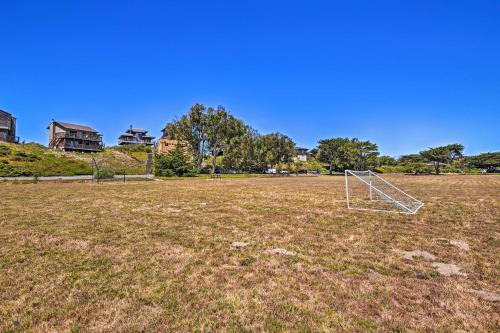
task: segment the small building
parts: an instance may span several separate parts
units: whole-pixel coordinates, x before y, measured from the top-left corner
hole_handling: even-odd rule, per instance
[[[148,131],[141,129],[135,129],[131,126],[124,134],[120,135],[118,143],[120,145],[147,145],[152,146],[154,137],[147,135]]]
[[[19,138],[16,135],[16,118],[6,111],[0,110],[0,142],[11,142],[15,143],[19,142]]]
[[[101,152],[103,147],[102,136],[94,129],[87,126],[57,121],[53,121],[47,129],[49,130],[49,148],[75,152]]]
[[[163,134],[162,137],[157,141],[156,148],[156,152],[160,154],[163,154],[168,153],[176,149],[176,148],[179,144],[185,151],[187,146],[185,143],[181,142],[178,140],[169,138],[167,130],[167,126],[162,130]]]
[[[301,161],[306,162],[308,158],[308,153],[309,149],[300,147],[296,147],[297,154],[295,158],[296,161]]]

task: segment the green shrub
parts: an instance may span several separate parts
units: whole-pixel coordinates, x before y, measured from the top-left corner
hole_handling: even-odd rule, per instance
[[[185,176],[195,174],[196,170],[189,161],[189,157],[184,153],[182,149],[178,146],[175,150],[165,154],[159,154],[155,155],[154,160],[154,172],[155,176],[165,177],[178,176]]]
[[[114,170],[113,170],[109,168],[103,168],[99,169],[99,171],[98,173],[96,169],[94,173],[94,178],[99,179],[110,179],[114,178],[115,174]]]
[[[152,146],[141,144],[143,145],[129,145],[110,147],[113,149],[124,152],[142,152],[149,153],[153,152],[153,148]]]
[[[425,163],[421,162],[416,162],[412,163],[405,163],[401,165],[404,169],[404,172],[408,173],[421,174],[430,174],[434,171],[433,167]]]
[[[14,154],[14,156],[12,158],[13,161],[32,162],[33,162],[37,161],[41,159],[40,157],[34,154],[24,152],[20,151],[16,151]]]
[[[4,145],[0,145],[0,156],[6,156],[10,155],[11,151],[10,148]]]
[[[11,165],[6,161],[2,161],[2,163],[0,163],[0,177],[16,177],[27,176],[31,176],[34,174],[33,173],[27,170]]]
[[[397,166],[388,166],[378,167],[374,168],[374,171],[380,173],[402,173],[406,172],[404,167],[400,165],[395,165]]]
[[[441,168],[441,172],[446,173],[462,173],[462,171],[460,169],[453,165],[447,165]]]

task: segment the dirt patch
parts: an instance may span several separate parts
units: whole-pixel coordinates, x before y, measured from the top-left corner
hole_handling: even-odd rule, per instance
[[[470,245],[465,242],[457,240],[451,240],[450,239],[449,244],[458,248],[464,251],[469,251],[470,249]]]
[[[249,246],[250,245],[249,243],[241,242],[234,242],[231,244],[231,248],[236,249],[244,248]]]
[[[467,276],[467,274],[463,272],[461,272],[462,268],[454,264],[448,264],[439,262],[435,262],[431,264],[433,265],[432,266],[436,268],[439,274],[445,276],[451,276],[456,275],[463,276]]]
[[[398,254],[402,257],[409,260],[413,260],[416,258],[424,258],[422,259],[427,260],[431,261],[436,259],[436,256],[426,251],[416,250],[410,251],[406,251],[395,249],[393,251]]]
[[[266,253],[271,254],[283,255],[288,256],[295,256],[297,255],[295,252],[286,250],[287,249],[280,248],[276,248],[274,249],[273,249],[266,251]]]
[[[380,274],[374,271],[370,270],[368,274],[368,280],[373,282],[376,281],[383,279],[383,275]]]
[[[469,291],[477,296],[482,299],[489,301],[496,302],[500,302],[500,294],[492,292],[480,290],[476,290],[473,289],[469,290]]]

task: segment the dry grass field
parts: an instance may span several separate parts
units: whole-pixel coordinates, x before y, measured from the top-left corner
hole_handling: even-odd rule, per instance
[[[173,180],[169,181],[91,184],[79,183],[0,184],[0,331],[9,332],[186,332],[190,331],[277,332],[285,331],[318,332],[354,331],[359,332],[498,332],[500,328],[500,302],[494,298],[500,293],[500,176],[400,176],[394,175],[387,178],[426,203],[416,216],[345,210],[343,177],[306,177]],[[445,276],[436,263],[457,265],[456,275]]]

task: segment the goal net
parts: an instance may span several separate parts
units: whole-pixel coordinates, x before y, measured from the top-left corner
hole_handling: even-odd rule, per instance
[[[414,198],[397,187],[390,183],[371,171],[361,171],[345,170],[345,176],[346,196],[348,209],[353,209],[379,211],[392,211],[410,214],[414,214],[423,206],[422,202]]]

